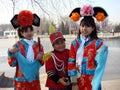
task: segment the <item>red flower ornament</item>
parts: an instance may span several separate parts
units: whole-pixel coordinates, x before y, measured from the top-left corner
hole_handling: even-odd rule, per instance
[[[79,20],[80,16],[77,12],[72,13],[72,16],[70,18],[71,20],[75,22]]]
[[[22,11],[18,14],[18,16],[17,20],[20,26],[23,27],[29,26],[32,25],[34,18],[33,14],[31,14],[33,13],[27,10],[24,10]]]
[[[93,7],[90,5],[86,5],[82,7],[80,11],[80,14],[83,16],[93,16],[94,12]]]
[[[106,17],[105,17],[104,13],[100,12],[98,12],[96,16],[95,15],[96,20],[100,22],[100,21],[104,21]]]

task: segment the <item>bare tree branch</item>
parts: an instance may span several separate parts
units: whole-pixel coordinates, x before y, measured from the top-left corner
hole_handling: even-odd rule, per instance
[[[44,10],[40,4],[40,3],[35,0],[33,1],[40,7],[42,11],[50,17],[49,13],[48,13]]]
[[[15,13],[15,0],[11,0],[13,5],[13,17]]]

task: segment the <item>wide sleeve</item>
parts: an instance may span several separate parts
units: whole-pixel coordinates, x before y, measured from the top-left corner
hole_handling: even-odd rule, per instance
[[[55,67],[53,60],[53,58],[51,56],[45,63],[46,72],[48,76],[48,77],[56,83],[57,83],[60,77],[57,73]]]
[[[68,76],[70,76],[71,82],[77,82],[77,77],[76,64],[76,42],[74,40],[71,44],[69,55],[68,66]]]
[[[98,90],[99,87],[101,83],[102,78],[104,71],[105,67],[108,54],[108,47],[106,45],[102,44],[101,44],[102,42],[101,43],[99,42],[101,45],[101,47],[100,48],[98,44],[99,50],[95,58],[95,60],[97,64],[97,65],[94,75],[92,82],[92,90]]]
[[[12,53],[8,51],[8,63],[11,67],[15,67],[16,65],[16,59],[13,53]],[[14,45],[13,46],[19,49],[19,47],[17,43]]]

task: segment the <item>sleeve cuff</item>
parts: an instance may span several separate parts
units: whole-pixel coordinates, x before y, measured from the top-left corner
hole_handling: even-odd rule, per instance
[[[48,72],[47,73],[49,78],[55,82],[57,85],[59,78],[60,80],[60,77],[56,72],[50,71]]]

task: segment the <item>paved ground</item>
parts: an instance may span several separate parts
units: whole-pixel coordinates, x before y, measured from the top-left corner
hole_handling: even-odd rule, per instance
[[[120,79],[117,79],[113,80],[108,80],[102,81],[102,87],[103,89],[101,90],[120,90]],[[12,84],[13,78],[11,78],[5,77],[3,73],[1,73],[0,76],[0,90],[13,90],[13,88]],[[41,74],[40,76],[41,80],[40,78],[41,84],[41,86],[42,90],[49,90],[45,87],[46,75],[47,74]]]

